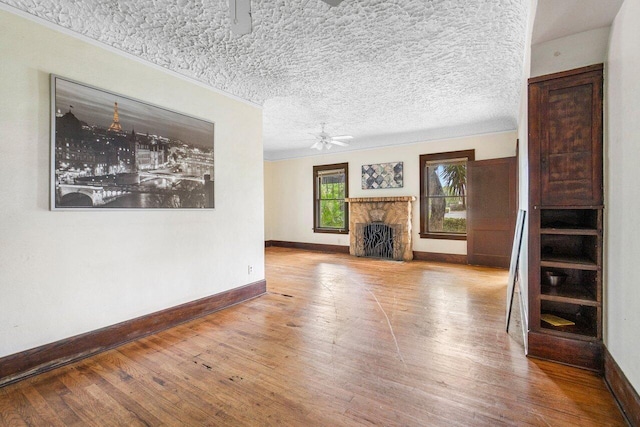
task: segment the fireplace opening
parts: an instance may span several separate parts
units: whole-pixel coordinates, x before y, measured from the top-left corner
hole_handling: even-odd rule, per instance
[[[388,225],[381,223],[370,223],[364,225],[363,234],[364,256],[387,259],[394,259],[394,229]]]

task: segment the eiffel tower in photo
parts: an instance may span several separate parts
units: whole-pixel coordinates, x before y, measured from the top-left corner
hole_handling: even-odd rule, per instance
[[[121,132],[122,130],[121,123],[120,125],[119,119],[118,108],[118,104],[116,101],[114,104],[114,112],[113,121],[108,130],[111,131]]]

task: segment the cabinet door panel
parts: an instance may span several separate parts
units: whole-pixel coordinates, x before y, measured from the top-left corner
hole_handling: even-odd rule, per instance
[[[586,190],[590,192],[590,182],[592,178],[592,173],[591,168],[585,168],[584,165],[591,165],[591,152],[579,152],[577,153],[569,153],[557,155],[552,154],[548,156],[549,169],[548,174],[548,179],[550,184],[554,184],[561,185],[566,182],[579,181],[582,186],[586,184]]]
[[[558,206],[565,205],[600,205],[602,201],[602,123],[601,104],[602,78],[597,72],[586,75],[568,77],[542,83],[539,109],[540,151],[540,166],[541,204]]]

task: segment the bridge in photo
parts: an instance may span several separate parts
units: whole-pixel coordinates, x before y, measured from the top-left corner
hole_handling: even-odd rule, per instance
[[[175,191],[172,189],[163,189],[149,186],[131,185],[90,185],[68,184],[60,184],[58,187],[58,192],[60,196],[61,207],[67,206],[72,207],[92,207],[101,206],[123,195],[134,193],[165,194],[170,194]]]
[[[161,194],[173,194],[176,190],[172,188],[160,188],[153,185],[148,185],[148,183],[157,179],[164,179],[168,180],[173,184],[177,184],[183,181],[190,181],[205,184],[205,178],[191,175],[177,175],[174,173],[158,171],[154,171],[140,172],[134,183],[130,181],[126,183],[113,181],[96,177],[96,181],[71,184],[67,183],[62,183],[57,186],[57,190],[61,207],[92,207],[101,206],[127,194],[136,193]]]

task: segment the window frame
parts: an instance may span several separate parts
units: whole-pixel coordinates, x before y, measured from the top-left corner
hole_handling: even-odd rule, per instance
[[[426,163],[442,160],[444,161],[449,160],[466,158],[467,163],[471,161],[475,161],[475,149],[465,150],[426,154],[420,155],[420,228],[419,236],[423,238],[457,240],[467,240],[467,233],[432,232],[427,229],[428,209],[428,190],[426,180]],[[465,196],[468,198],[468,194]]]
[[[344,212],[345,226],[343,229],[335,228],[319,227],[320,216],[319,211],[320,201],[318,192],[319,188],[318,181],[319,172],[342,169],[344,171],[345,179],[345,199],[349,196],[348,192],[349,188],[348,162],[341,163],[313,166],[313,212],[314,218],[313,229],[314,233],[349,234],[349,208],[346,199],[344,203]]]

